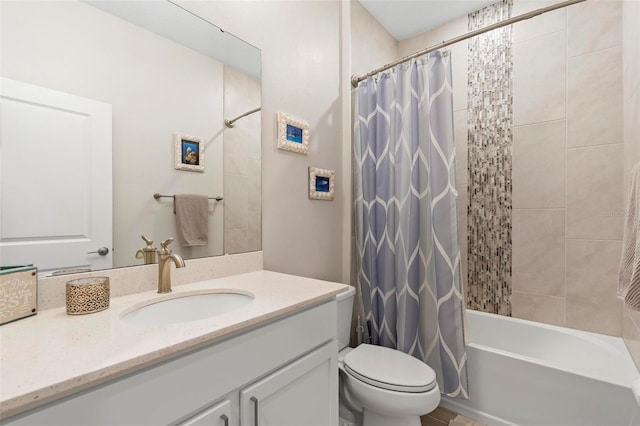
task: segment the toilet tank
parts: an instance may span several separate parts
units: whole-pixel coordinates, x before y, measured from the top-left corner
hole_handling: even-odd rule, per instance
[[[352,317],[352,312],[355,293],[355,287],[350,286],[348,290],[336,296],[337,303],[338,317],[337,323],[338,327],[337,334],[339,346],[339,350],[349,346]]]

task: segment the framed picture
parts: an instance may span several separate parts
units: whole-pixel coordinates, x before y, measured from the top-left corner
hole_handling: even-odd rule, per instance
[[[309,127],[307,123],[301,120],[291,117],[284,113],[279,112],[277,116],[278,122],[278,139],[277,148],[307,155],[309,150]]]
[[[175,149],[174,153],[175,163],[175,169],[180,170],[200,172],[204,172],[204,164],[205,160],[204,149],[204,142],[202,138],[178,133],[174,133],[174,141]]]
[[[334,200],[335,176],[335,171],[313,167],[309,167],[309,199],[316,200],[325,200],[330,201]]]

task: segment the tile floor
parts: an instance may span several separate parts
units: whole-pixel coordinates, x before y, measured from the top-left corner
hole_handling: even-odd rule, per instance
[[[421,422],[422,426],[486,426],[485,424],[466,417],[442,407],[438,407],[437,409],[421,418]]]

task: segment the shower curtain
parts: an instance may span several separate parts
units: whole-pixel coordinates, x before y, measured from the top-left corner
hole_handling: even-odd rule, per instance
[[[354,104],[354,182],[356,246],[357,250],[359,301],[372,343],[398,349],[424,361],[435,371],[441,392],[452,397],[468,398],[463,321],[464,304],[461,289],[461,269],[457,230],[452,97],[450,56],[448,52],[434,52],[427,58],[397,66],[390,72],[369,78],[356,89]]]

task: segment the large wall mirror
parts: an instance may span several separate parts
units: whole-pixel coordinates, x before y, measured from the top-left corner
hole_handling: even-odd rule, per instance
[[[163,239],[175,238],[170,248],[187,259],[253,251],[261,249],[260,51],[181,7],[167,0],[131,1],[4,1],[0,2],[1,23],[0,148],[0,265],[5,266],[33,264],[44,275],[144,264],[144,258],[136,258],[137,251],[147,245],[140,236],[148,237],[156,248]],[[174,208],[174,194],[207,195],[206,245],[189,245],[179,237]],[[255,110],[227,127],[224,122]],[[188,216],[180,226],[193,224]]]

